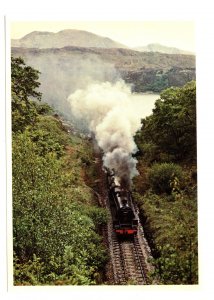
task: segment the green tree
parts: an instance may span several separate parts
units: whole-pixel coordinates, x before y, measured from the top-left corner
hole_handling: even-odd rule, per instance
[[[191,159],[196,161],[196,86],[195,82],[191,82],[180,88],[170,88],[165,90],[161,93],[160,98],[156,102],[153,110],[153,114],[142,121],[143,126],[141,140],[145,143],[153,143],[158,146],[162,153],[167,153],[176,160]]]
[[[11,87],[13,92],[22,99],[26,101],[27,101],[30,96],[35,98],[39,100],[41,100],[41,93],[34,90],[40,86],[40,83],[38,82],[40,71],[36,70],[31,67],[26,65],[24,61],[21,57],[17,58],[11,57],[11,75],[12,85]]]
[[[12,131],[22,131],[28,125],[34,123],[37,115],[37,105],[35,101],[32,101],[31,96],[35,100],[41,100],[41,93],[35,90],[41,85],[38,81],[40,72],[36,70],[29,66],[27,66],[22,58],[17,58],[11,57],[11,83],[12,105]]]
[[[51,108],[46,104],[40,104],[37,100],[41,100],[41,94],[35,90],[41,85],[38,81],[39,72],[26,65],[22,58],[12,58],[11,62],[12,98],[12,121],[13,137],[12,142],[13,154],[12,159],[13,167],[12,171],[13,205],[13,239],[14,261],[14,283],[23,285],[54,284],[95,284],[99,279],[99,273],[107,258],[105,250],[97,231],[106,220],[106,214],[104,210],[94,206],[94,199],[91,189],[85,184],[84,177],[85,172],[84,167],[90,164],[92,152],[85,141],[75,136],[67,135],[61,121],[51,116]]]
[[[161,93],[160,99],[156,101],[153,114],[142,121],[143,125],[142,130],[136,134],[136,141],[139,149],[140,149],[138,157],[140,172],[139,178],[135,180],[134,187],[136,191],[134,198],[139,204],[142,224],[153,254],[154,274],[160,283],[165,284],[196,284],[198,281],[198,259],[197,236],[197,191],[196,168],[196,82],[190,82],[181,88],[171,88],[167,89]]]
[[[96,232],[96,228],[106,220],[104,211],[97,208],[88,207],[86,204],[77,202],[77,196],[69,186],[70,178],[64,175],[64,163],[63,159],[58,159],[56,153],[49,152],[42,156],[38,154],[40,145],[32,141],[29,131],[27,129],[22,133],[13,133],[13,225],[14,267],[15,283],[30,284],[43,284],[47,283],[58,284],[94,284],[97,271],[103,266],[106,259],[106,254],[100,238]],[[91,197],[90,193],[87,194],[83,197]]]

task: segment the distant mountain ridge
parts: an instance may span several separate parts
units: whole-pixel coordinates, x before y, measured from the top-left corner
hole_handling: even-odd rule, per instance
[[[72,93],[79,89],[83,89],[93,82],[104,82],[108,81],[113,83],[121,79],[130,84],[133,92],[138,93],[149,91],[160,93],[163,89],[173,86],[182,86],[189,81],[195,80],[195,55],[171,54],[162,53],[155,51],[146,52],[136,51],[107,38],[100,37],[94,34],[85,31],[73,30],[64,30],[57,33],[33,31],[19,40],[12,40],[11,54],[15,57],[22,57],[26,63],[41,72],[40,77],[41,86],[39,90],[43,95],[43,100],[56,108],[60,112],[69,118],[70,114],[70,109],[66,98]]]
[[[34,31],[30,33],[19,39],[11,39],[11,47],[32,48],[44,49],[47,48],[61,48],[73,46],[78,47],[83,47],[108,48],[120,48],[131,49],[127,46],[111,39],[107,37],[103,37],[87,31],[74,29],[66,29],[60,31],[56,33],[47,31]],[[155,52],[171,54],[183,54],[194,55],[194,53],[189,51],[183,50],[173,47],[166,46],[156,43],[151,43],[146,46],[131,48],[134,50],[142,52]]]
[[[86,31],[73,29],[66,29],[56,33],[45,31],[34,31],[26,35],[20,39],[12,39],[11,44],[12,47],[36,48],[42,49],[43,48],[62,48],[68,46],[87,47],[110,48],[129,48],[124,45],[112,40],[109,38],[100,36]]]
[[[140,47],[136,47],[133,49],[142,52],[157,52],[171,54],[184,54],[193,55],[194,53],[189,51],[178,49],[179,48],[165,46],[157,43],[151,43],[153,44],[149,44],[146,46]]]

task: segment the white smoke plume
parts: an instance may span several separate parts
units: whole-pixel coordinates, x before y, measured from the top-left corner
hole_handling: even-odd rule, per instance
[[[118,81],[115,83],[106,82],[100,83],[94,83],[87,86],[87,88],[78,90],[69,96],[68,100],[71,106],[72,113],[77,118],[87,123],[87,125],[90,131],[94,133],[97,143],[104,153],[103,160],[104,167],[115,170],[115,175],[120,178],[120,183],[124,185],[129,186],[131,183],[132,178],[138,174],[136,167],[137,160],[131,156],[137,151],[137,147],[134,141],[134,136],[137,130],[141,128],[142,109],[139,105],[139,101],[136,101],[136,96],[131,93],[131,88],[122,81]]]

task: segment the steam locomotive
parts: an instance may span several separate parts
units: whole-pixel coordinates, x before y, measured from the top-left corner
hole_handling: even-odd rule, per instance
[[[133,208],[131,192],[127,189],[123,189],[115,175],[114,171],[107,170],[107,181],[109,192],[109,197],[111,210],[113,221],[113,228],[117,235],[133,235],[137,233],[138,221],[135,216]]]

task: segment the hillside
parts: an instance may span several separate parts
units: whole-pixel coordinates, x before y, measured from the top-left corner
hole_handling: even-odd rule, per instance
[[[126,46],[116,42],[106,37],[102,37],[92,33],[86,31],[70,29],[66,29],[68,30],[63,30],[56,33],[51,32],[47,32],[35,31],[28,34],[20,39],[12,39],[11,43],[12,47],[18,47],[37,48],[41,49],[42,48],[62,48],[68,46],[88,47],[109,48],[126,48]]]
[[[180,86],[191,80],[195,80],[195,57],[191,55],[174,55],[159,53],[140,52],[127,49],[113,49],[77,47],[70,47],[46,49],[26,48],[21,48],[13,47],[11,50],[13,57],[23,57],[27,64],[40,71],[41,85],[40,91],[43,93],[44,99],[46,101],[60,111],[66,114],[68,110],[66,98],[78,88],[84,88],[93,81],[108,81],[113,82],[121,78],[132,85],[135,92],[142,92],[148,90],[158,92],[164,88],[173,85]]]
[[[127,71],[136,69],[145,68],[152,68],[169,69],[170,67],[191,68],[195,68],[195,57],[192,55],[183,55],[175,54],[173,55],[161,53],[143,53],[129,49],[111,48],[111,49],[91,47],[77,47],[79,46],[71,47],[72,46],[59,49],[54,48],[48,49],[27,48],[17,47],[12,47],[12,53],[16,55],[23,55],[27,57],[40,57],[48,55],[55,55],[56,57],[60,55],[62,59],[69,58],[82,56],[84,60],[86,57],[91,58],[96,56],[101,59],[105,62],[113,63],[116,68]]]
[[[140,70],[143,68],[159,69],[166,70],[175,67],[184,69],[185,68],[195,68],[195,57],[192,55],[175,55],[161,53],[145,52],[141,52],[128,49],[112,48],[111,49],[91,47],[66,47],[59,49],[54,48],[48,49],[27,48],[17,47],[12,47],[12,53],[16,56],[20,55],[25,57],[28,59],[41,57],[45,57],[54,55],[56,59],[60,57],[61,61],[65,61],[67,58],[69,63],[73,58],[77,59],[81,59],[85,60],[87,58],[92,60],[96,58],[101,60],[106,63],[110,63],[114,65],[115,68],[121,71],[129,71]]]
[[[12,125],[12,155],[13,167],[12,174],[13,196],[13,206],[11,212],[13,216],[13,285],[92,285],[101,283],[105,280],[102,276],[107,259],[107,250],[99,233],[101,229],[102,224],[106,223],[108,214],[104,208],[99,207],[96,191],[97,186],[95,183],[97,176],[92,143],[85,137],[72,130],[72,125],[68,127],[64,125],[64,121],[46,104],[30,100],[33,95],[38,101],[41,95],[35,90],[39,85],[38,72],[25,64],[22,59],[12,59],[11,66],[11,91],[12,99],[11,103]]]
[[[185,54],[192,55],[194,54],[189,51],[183,50],[173,47],[170,47],[155,43],[151,43],[153,44],[149,44],[146,46],[140,47],[136,47],[135,50],[143,52],[156,52],[172,54]]]
[[[134,178],[134,198],[138,205],[142,224],[154,258],[155,273],[158,277],[161,284],[198,284],[198,251],[197,228],[197,185],[196,116],[196,82],[193,81],[180,88],[171,88],[164,91],[160,94],[160,99],[156,101],[152,114],[142,120],[142,129],[136,134],[135,138],[139,151],[137,156],[139,176]]]

